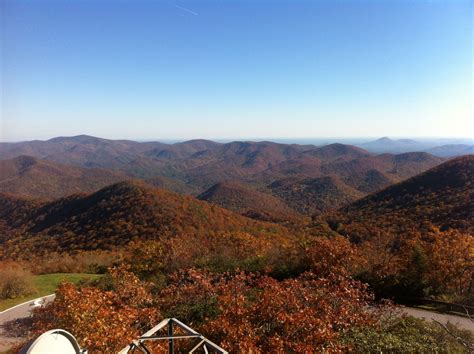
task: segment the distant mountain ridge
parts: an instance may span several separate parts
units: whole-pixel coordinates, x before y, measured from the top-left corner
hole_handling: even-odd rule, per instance
[[[284,180],[296,182],[294,188],[285,183],[285,188],[296,189],[307,184],[308,180],[328,177],[338,179],[333,183],[310,183],[313,187],[309,193],[298,196],[309,204],[317,201],[318,205],[296,206],[296,210],[305,210],[309,213],[323,211],[327,208],[336,208],[359,197],[379,190],[391,184],[413,176],[444,161],[444,159],[422,152],[376,155],[356,146],[335,143],[323,146],[288,144],[282,144],[266,141],[257,142],[245,141],[236,141],[228,143],[218,143],[206,140],[194,140],[172,144],[165,144],[158,142],[146,142],[142,143],[125,140],[110,140],[83,135],[74,137],[61,137],[48,140],[17,143],[0,143],[0,159],[10,159],[26,154],[49,163],[71,165],[80,168],[99,168],[119,176],[141,179],[151,184],[184,194],[199,195],[218,183],[236,182],[245,187],[248,198],[253,193],[262,192],[280,199],[283,204],[293,204],[295,200],[283,199],[298,195],[267,187],[276,181]],[[329,190],[339,193],[337,198],[327,198]],[[9,190],[6,186],[5,192],[21,191],[21,188]],[[50,197],[57,197],[61,195],[52,191]],[[314,199],[316,195],[327,196],[322,199]],[[35,196],[34,189],[25,195]],[[249,193],[248,187],[258,192]],[[47,187],[43,194],[38,196],[47,196]],[[30,180],[27,184],[32,186],[34,181]],[[81,192],[80,187],[72,191]]]
[[[435,147],[426,151],[429,153],[437,156],[444,157],[452,157],[465,155],[474,154],[474,145],[460,144],[450,144]]]
[[[472,154],[474,150],[474,145],[471,138],[471,144],[467,144],[466,142],[461,143],[447,142],[450,139],[438,140],[440,141],[432,140],[427,140],[419,141],[411,139],[392,139],[387,137],[383,137],[378,139],[358,145],[360,147],[374,153],[392,153],[421,152],[427,152],[439,157],[452,157],[470,154]],[[468,139],[458,139],[464,141]],[[456,139],[452,139],[453,142]]]

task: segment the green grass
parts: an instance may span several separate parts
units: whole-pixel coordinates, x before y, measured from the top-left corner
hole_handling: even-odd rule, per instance
[[[76,284],[83,280],[95,280],[100,278],[104,275],[97,274],[75,273],[55,273],[53,274],[46,274],[33,276],[34,285],[36,291],[28,296],[24,296],[12,299],[8,299],[0,300],[0,311],[3,311],[18,304],[47,295],[54,293],[60,283],[64,281],[70,282]]]

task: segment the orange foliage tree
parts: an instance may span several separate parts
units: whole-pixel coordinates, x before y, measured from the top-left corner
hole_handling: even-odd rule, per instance
[[[235,275],[226,274],[214,276],[194,270],[178,273],[171,284],[159,294],[160,307],[166,310],[167,316],[176,316],[190,323],[207,336],[232,352],[271,352],[288,351],[341,350],[345,347],[338,342],[338,337],[348,329],[355,326],[371,326],[377,322],[378,312],[368,308],[372,298],[364,285],[345,276],[330,274],[326,277],[320,277],[312,273],[304,273],[299,278],[285,280],[280,282],[270,277],[239,273]]]
[[[426,244],[426,253],[430,255],[428,262],[429,264],[427,278],[430,283],[442,292],[452,292],[457,295],[464,296],[471,294],[474,290],[474,238],[472,235],[455,230],[451,230],[444,232],[435,231],[432,241]]]
[[[340,337],[351,328],[373,326],[377,323],[380,315],[371,304],[372,298],[365,285],[347,276],[328,272],[323,276],[308,272],[296,278],[280,281],[265,275],[250,274],[242,272],[214,274],[193,269],[178,272],[170,277],[168,284],[153,296],[148,290],[146,285],[124,267],[111,270],[114,291],[110,291],[92,287],[79,289],[70,284],[63,284],[57,292],[55,301],[49,306],[36,312],[34,316],[34,325],[38,332],[59,327],[72,332],[83,346],[93,352],[117,352],[165,317],[175,317],[185,322],[231,352],[270,352],[339,351],[348,349]]]
[[[40,333],[53,328],[62,328],[71,332],[78,340],[80,344],[91,352],[98,352],[109,353],[118,351],[136,338],[160,319],[160,314],[157,308],[150,307],[151,297],[144,284],[140,282],[136,276],[122,267],[110,271],[115,285],[115,291],[105,291],[91,287],[79,289],[73,285],[66,283],[62,284],[56,293],[56,298],[51,306],[37,310],[34,315],[34,324],[35,332]]]
[[[317,237],[313,239],[309,248],[307,249],[306,256],[308,260],[309,269],[314,273],[321,276],[326,276],[332,273],[345,275],[352,274],[359,265],[361,264],[362,260],[358,255],[355,247],[347,238],[340,236],[336,236],[331,238],[323,237]]]

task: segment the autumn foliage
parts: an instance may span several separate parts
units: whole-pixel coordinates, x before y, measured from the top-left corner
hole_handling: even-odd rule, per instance
[[[172,276],[168,285],[152,295],[146,290],[146,286],[124,268],[111,270],[115,291],[106,291],[95,288],[77,288],[69,284],[62,285],[53,304],[35,314],[36,326],[39,330],[59,326],[73,332],[84,347],[92,351],[116,351],[158,322],[159,316],[179,318],[231,352],[250,352],[309,351],[316,350],[338,351],[348,348],[339,341],[341,335],[354,326],[361,327],[373,326],[377,324],[379,313],[374,309],[369,308],[372,298],[364,285],[345,276],[331,274],[326,277],[319,277],[313,273],[306,273],[297,278],[279,281],[267,276],[239,272],[235,273],[212,274],[195,270],[181,271]]]
[[[117,352],[160,320],[160,313],[156,308],[150,307],[151,299],[150,295],[144,284],[140,282],[136,276],[122,268],[110,271],[115,285],[115,291],[106,291],[92,287],[80,288],[68,283],[62,284],[56,293],[56,297],[52,306],[37,310],[34,317],[36,332],[41,333],[48,329],[57,328],[63,328],[73,333],[83,347],[87,348],[92,352]]]
[[[379,341],[385,343],[379,348],[391,348],[393,338],[389,333],[406,333],[403,325],[412,323],[421,334],[420,325],[409,321],[383,327],[385,306],[376,307],[373,299],[389,298],[398,301],[421,298],[442,299],[471,305],[474,298],[474,240],[472,236],[472,156],[450,161],[423,174],[374,194],[338,211],[278,224],[254,220],[191,197],[185,197],[137,183],[119,183],[90,195],[77,195],[47,203],[1,196],[0,225],[3,259],[10,255],[29,258],[39,272],[89,270],[102,273],[111,265],[106,281],[94,287],[79,287],[69,284],[61,285],[54,304],[34,314],[36,332],[58,327],[71,331],[91,353],[117,351],[164,318],[176,317],[232,352],[340,352],[369,347]],[[417,346],[404,346],[397,342],[392,348],[426,348]],[[69,252],[64,256],[59,252],[63,248]],[[347,161],[338,163],[342,169]]]
[[[371,298],[362,284],[343,277],[335,276],[320,278],[312,273],[306,273],[295,279],[291,279],[280,282],[270,277],[249,278],[244,275],[239,275],[229,280],[220,282],[218,295],[219,315],[205,324],[204,329],[218,339],[221,344],[233,352],[247,352],[251,351],[270,352],[300,352],[329,350],[334,351],[344,349],[338,342],[339,335],[352,326],[369,326],[376,322],[376,314],[369,311],[368,304]]]

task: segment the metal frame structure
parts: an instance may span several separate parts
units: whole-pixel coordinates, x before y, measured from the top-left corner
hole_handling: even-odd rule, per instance
[[[197,344],[188,353],[193,353],[200,349],[201,349],[206,353],[210,353],[229,354],[225,350],[206,338],[202,335],[175,318],[169,318],[162,321],[156,326],[145,333],[139,338],[131,343],[125,348],[120,351],[119,354],[124,354],[131,353],[136,350],[138,350],[146,354],[151,354],[150,350],[146,347],[146,341],[155,341],[160,340],[168,342],[168,354],[174,354],[174,341],[180,339],[197,339]],[[167,335],[159,335],[158,332],[164,329],[167,329]],[[178,328],[184,332],[184,334],[175,334],[175,329],[179,329]]]

